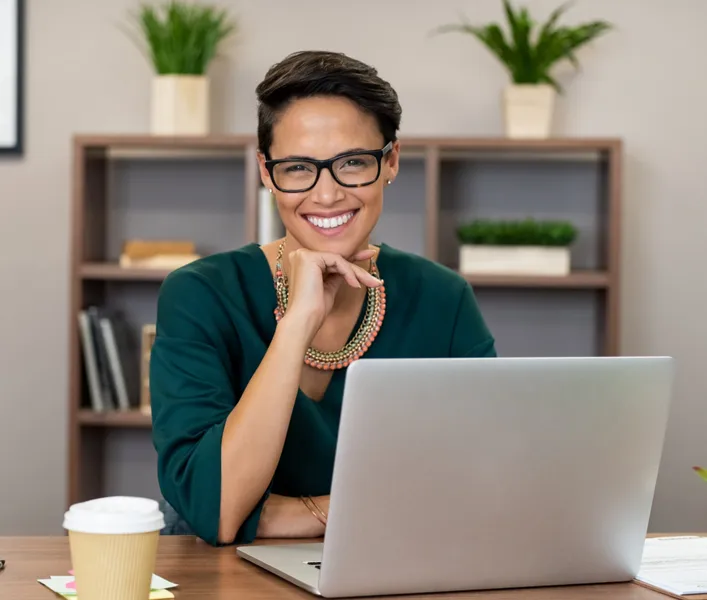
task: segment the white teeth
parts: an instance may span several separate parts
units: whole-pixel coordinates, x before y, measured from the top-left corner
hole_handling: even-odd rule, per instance
[[[354,212],[350,212],[336,217],[326,218],[315,217],[311,216],[307,217],[308,221],[319,228],[326,229],[335,228],[341,226],[349,221],[354,214]]]

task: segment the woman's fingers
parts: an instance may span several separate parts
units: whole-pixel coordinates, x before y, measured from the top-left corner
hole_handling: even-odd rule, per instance
[[[362,284],[368,287],[378,287],[382,282],[364,269],[350,262],[338,255],[330,254],[322,255],[326,271],[340,274],[348,284],[354,287],[360,288]]]
[[[376,251],[375,249],[366,249],[359,252],[352,256],[351,261],[360,261],[367,260],[371,258],[375,255]]]
[[[355,274],[357,278],[360,282],[368,287],[376,287],[380,286],[382,282],[377,278],[364,269],[356,265],[352,265]]]
[[[362,287],[353,269],[354,265],[345,260],[344,258],[338,255],[330,254],[321,254],[319,258],[323,261],[321,265],[323,270],[328,273],[336,273],[342,276],[347,283],[353,287]]]
[[[382,282],[377,278],[364,269],[356,265],[354,265],[357,278],[365,285],[369,287],[378,287]],[[363,250],[359,252],[352,257],[352,261],[363,261],[368,260],[376,255],[376,249],[368,248],[370,249]]]

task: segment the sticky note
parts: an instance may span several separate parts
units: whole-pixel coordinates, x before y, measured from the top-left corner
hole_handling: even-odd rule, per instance
[[[47,579],[38,579],[37,581],[51,590],[56,593],[63,596],[69,600],[78,600],[78,597],[75,585],[75,577],[71,575],[67,576],[52,576]],[[151,584],[151,590],[149,600],[165,600],[174,598],[174,594],[168,590],[177,586],[177,584],[169,581],[157,575],[153,574]]]

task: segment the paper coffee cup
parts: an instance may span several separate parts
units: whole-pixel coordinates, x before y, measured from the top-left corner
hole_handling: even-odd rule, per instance
[[[77,595],[80,600],[147,600],[150,592],[151,579],[154,572],[160,531],[164,526],[164,517],[156,501],[139,497],[117,496],[96,499],[72,505],[64,516],[63,527],[68,531],[72,564],[75,578]]]

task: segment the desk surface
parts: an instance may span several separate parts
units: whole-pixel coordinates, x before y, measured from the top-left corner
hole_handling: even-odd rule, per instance
[[[303,599],[312,600],[314,596],[284,581],[237,557],[235,547],[214,548],[192,537],[163,536],[160,541],[156,570],[157,574],[180,585],[173,590],[176,600],[276,600]],[[4,600],[50,600],[59,597],[37,582],[37,578],[46,578],[52,575],[64,575],[71,568],[68,538],[64,536],[52,537],[0,537],[0,557],[7,561],[4,571],[0,571],[0,597]],[[417,596],[405,596],[407,600],[414,598],[439,599],[471,598],[479,600],[669,600],[670,597],[633,583],[476,592]],[[706,597],[692,596],[688,600]]]

